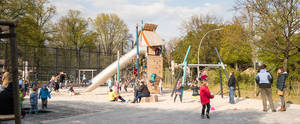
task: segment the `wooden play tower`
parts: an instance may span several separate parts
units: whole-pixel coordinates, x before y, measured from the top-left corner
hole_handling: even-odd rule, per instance
[[[157,25],[153,24],[144,24],[143,29],[139,31],[139,40],[142,46],[143,46],[147,47],[147,51],[145,56],[146,58],[146,65],[145,69],[144,69],[146,73],[143,75],[145,75],[145,79],[147,83],[148,88],[151,94],[160,94],[160,91],[159,84],[161,80],[163,83],[163,63],[162,50],[164,43],[164,42],[157,33],[156,31],[157,27]]]

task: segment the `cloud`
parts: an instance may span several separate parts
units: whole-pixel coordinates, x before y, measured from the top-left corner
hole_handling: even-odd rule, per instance
[[[119,17],[123,19],[128,26],[130,33],[135,34],[135,25],[143,20],[146,23],[151,23],[158,24],[158,32],[162,38],[168,40],[172,38],[180,35],[179,28],[183,21],[186,21],[189,17],[193,15],[207,14],[216,15],[225,18],[225,20],[231,19],[233,13],[228,11],[231,7],[231,6],[222,5],[222,3],[190,3],[178,0],[149,0],[145,1],[135,0],[53,0],[51,1],[57,8],[58,16],[65,15],[68,9],[76,9],[82,11],[82,15],[85,17],[89,17],[94,18],[100,13],[116,13]],[[180,2],[179,5],[170,5],[175,2]],[[199,4],[199,6],[191,7],[192,4]]]

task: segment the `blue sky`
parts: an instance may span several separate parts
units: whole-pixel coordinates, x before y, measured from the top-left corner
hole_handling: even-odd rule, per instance
[[[190,17],[194,15],[207,15],[205,14],[215,15],[221,18],[226,21],[230,21],[234,14],[232,9],[234,4],[234,0],[50,0],[49,2],[57,7],[57,16],[53,19],[56,19],[66,14],[69,9],[73,9],[82,11],[82,16],[86,18],[94,18],[100,13],[116,13],[120,18],[124,20],[127,25],[129,29],[131,34],[134,34],[136,24],[141,22],[142,19],[146,23],[151,23],[158,24],[158,28],[157,31],[161,37],[167,41],[175,37],[179,37],[183,34],[180,30],[180,25]]]

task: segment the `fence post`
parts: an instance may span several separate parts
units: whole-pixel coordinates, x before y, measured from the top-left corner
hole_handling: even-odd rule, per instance
[[[16,27],[15,25],[11,25],[9,29],[10,29],[10,33],[13,35],[10,38],[11,62],[11,70],[10,70],[12,75],[13,93],[14,105],[15,123],[17,124],[21,124],[21,113],[20,108],[19,95],[19,91],[17,78],[18,72],[18,64],[17,59],[18,61],[17,46],[16,31]]]
[[[56,73],[58,73],[58,66],[57,68],[58,64],[58,48],[56,46],[55,51],[56,49],[56,55],[55,53],[56,57],[56,67],[55,65],[56,69]]]

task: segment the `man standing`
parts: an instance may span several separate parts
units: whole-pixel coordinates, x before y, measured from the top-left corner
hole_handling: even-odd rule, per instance
[[[236,81],[235,79],[234,72],[230,72],[230,77],[228,81],[229,93],[229,103],[234,104],[235,89],[235,85]]]
[[[272,91],[271,86],[273,82],[273,79],[271,74],[265,69],[268,66],[264,65],[264,64],[259,67],[259,71],[255,78],[256,82],[259,86],[262,97],[263,107],[263,111],[266,112],[267,112],[267,103],[266,98],[268,98],[269,103],[272,110],[272,112],[276,112],[276,110],[275,110],[272,98]]]

